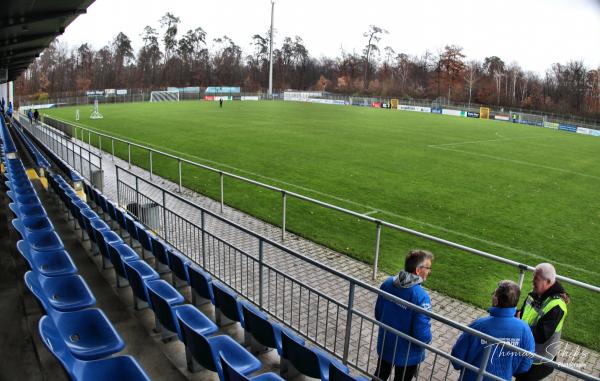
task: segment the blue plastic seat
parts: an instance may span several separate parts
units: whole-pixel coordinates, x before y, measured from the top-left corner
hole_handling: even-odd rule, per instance
[[[189,279],[188,275],[187,268],[190,263],[190,260],[182,254],[182,253],[171,247],[167,251],[168,261],[168,265],[171,271],[172,282],[173,286],[177,288],[188,284]]]
[[[254,352],[260,352],[267,348],[275,348],[280,356],[282,356],[282,343],[281,332],[286,329],[274,322],[269,321],[267,315],[259,310],[247,302],[242,303],[242,309],[244,317],[245,327],[245,334],[250,337],[244,339],[246,343],[251,345]],[[304,340],[296,336],[297,341],[302,344],[305,344]]]
[[[111,231],[110,227],[100,218],[90,219],[88,225],[91,232],[90,238],[92,243],[98,246],[98,240],[99,236],[106,232]],[[97,254],[94,248],[93,250],[93,254]],[[99,246],[98,251],[99,253]]]
[[[127,245],[121,242],[122,243],[112,243],[108,245],[108,250],[111,261],[114,267],[116,277],[116,281],[117,287],[128,285],[127,276],[124,266],[123,262],[135,261],[140,259],[136,252]]]
[[[58,234],[54,231],[42,231],[38,232],[36,231],[29,234],[26,241],[32,251],[54,251],[63,250],[64,246]]]
[[[135,223],[135,221],[133,217],[127,213],[123,214],[126,226],[126,229],[129,234],[130,242],[130,246],[134,244],[133,240],[138,240],[137,229]]]
[[[324,352],[316,348],[308,348],[302,342],[303,340],[287,331],[282,331],[282,361],[281,365],[282,373],[286,379],[294,376],[289,367],[290,363],[295,370],[306,376],[320,379],[323,381],[329,381],[329,366],[333,361],[338,368],[347,373],[349,372],[347,367]]]
[[[151,236],[150,239],[152,247],[152,253],[155,258],[154,265],[156,270],[161,274],[169,271],[168,264],[167,248],[169,247],[164,241],[155,236]]]
[[[249,352],[245,348],[228,336],[224,335],[209,337],[204,336],[195,330],[184,321],[180,319],[179,324],[184,343],[186,347],[186,356],[188,368],[191,372],[197,372],[202,367],[218,373],[220,380],[224,380],[220,358],[220,354],[241,374],[247,375],[261,368],[261,362]]]
[[[80,227],[87,233],[91,241],[92,237],[90,236],[90,232],[93,236],[93,232],[91,229],[90,221],[93,219],[97,219],[99,218],[95,212],[93,210],[89,209],[82,209],[84,210],[80,210],[80,212],[78,216],[79,220]]]
[[[43,316],[39,323],[39,332],[43,342],[54,356],[58,359],[72,380],[79,381],[150,381],[150,379],[132,356],[120,356],[97,360],[88,361],[80,360],[73,356],[63,341],[56,327],[49,316]]]
[[[28,263],[31,270],[47,276],[58,276],[69,275],[77,273],[77,269],[69,255],[65,250],[51,251],[41,251],[43,252],[32,251],[25,240],[20,240],[17,244],[17,249],[23,257]]]
[[[48,308],[47,313],[52,320],[57,329],[59,335],[71,353],[76,357],[83,360],[93,360],[109,356],[122,350],[125,345],[123,341],[104,313],[99,309],[93,308],[69,312],[61,312]]]
[[[30,195],[17,195],[13,201],[20,205],[41,205],[41,201],[37,195],[28,194]]]
[[[278,375],[272,372],[265,373],[251,378],[244,375],[239,372],[221,355],[220,358],[223,374],[223,381],[281,381],[285,380]]]
[[[146,251],[151,252],[152,248],[150,240],[150,234],[142,224],[138,222],[135,222],[136,229],[136,233],[142,249],[142,257],[146,259],[145,253]]]
[[[332,362],[329,368],[329,381],[369,381],[372,379],[362,376],[353,376],[339,368]]]
[[[214,305],[214,296],[212,286],[212,279],[209,274],[196,265],[189,261],[187,268],[188,278],[192,293],[192,304],[199,306],[209,302]]]
[[[129,284],[130,284],[133,296],[134,308],[138,310],[145,307],[148,302],[148,294],[146,284],[146,282],[159,279],[159,274],[148,264],[145,261],[139,260],[137,261],[129,261],[123,263]]]
[[[183,337],[179,322],[182,321],[189,327],[198,333],[205,336],[209,336],[218,331],[217,325],[211,321],[208,317],[194,306],[190,304],[184,304],[182,305],[172,307],[172,311],[174,315],[174,320],[178,335],[180,340],[183,342]]]
[[[119,226],[119,231],[122,235],[122,233],[127,231],[127,227],[125,219],[125,214],[121,208],[117,207],[115,208],[116,220]]]
[[[114,244],[122,244],[124,243],[120,236],[111,230],[100,230],[95,236],[99,250],[99,251],[102,256],[102,264],[103,268],[108,268],[108,261],[110,261],[109,245]]]
[[[57,277],[47,277],[41,274],[29,271],[24,276],[26,285],[38,300],[45,310],[52,308],[59,311],[74,311],[94,306],[96,301],[91,291],[81,276],[77,275],[68,275]]]
[[[215,303],[215,318],[217,325],[221,326],[233,323],[234,322],[240,322],[241,326],[244,327],[244,320],[241,303],[239,303],[237,294],[219,281],[213,280],[212,284]]]
[[[156,330],[160,332],[163,340],[165,341],[178,333],[177,323],[174,318],[172,307],[183,304],[185,300],[181,294],[166,281],[160,279],[146,282],[148,296],[148,300],[150,307],[154,312],[155,316]]]
[[[35,205],[19,205],[15,203],[9,203],[9,207],[17,217],[22,218],[27,217],[38,216],[47,217],[47,213],[41,204],[39,205],[35,204]]]
[[[19,219],[13,219],[12,224],[19,233],[23,239],[27,238],[32,232],[44,232],[53,231],[54,227],[51,222],[47,217],[41,217],[35,216],[33,217],[26,217]]]

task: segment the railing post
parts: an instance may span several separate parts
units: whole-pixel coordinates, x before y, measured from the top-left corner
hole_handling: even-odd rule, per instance
[[[350,341],[352,324],[352,317],[353,305],[355,289],[355,283],[351,281],[350,285],[349,290],[346,323],[346,329],[344,341],[343,356],[343,361],[346,365],[348,358]]]
[[[136,201],[137,207],[137,218],[140,219],[140,212],[139,195],[139,179],[137,175],[135,177]]]
[[[264,244],[263,240],[259,237],[259,299],[258,304],[260,309],[263,309],[263,292],[264,278],[263,274],[264,264]]]
[[[88,149],[91,150],[91,131],[88,130]]]
[[[179,179],[179,193],[183,192],[182,191],[182,161],[180,160],[178,160]]]
[[[527,269],[526,265],[520,264],[519,265],[519,276],[518,285],[521,290],[524,281],[525,273]]]
[[[92,181],[92,171],[91,154],[91,150],[88,150],[88,164],[89,174],[89,178],[90,184]]]
[[[287,195],[285,190],[281,190],[282,196],[282,220],[281,237],[281,241],[284,242],[286,233],[286,205]]]
[[[220,212],[223,213],[224,203],[224,176],[222,171],[219,172],[220,178]]]
[[[131,169],[131,145],[132,144],[128,143],[128,168]]]
[[[380,250],[380,246],[381,226],[381,221],[377,220],[376,223],[376,236],[375,249],[375,253],[373,267],[373,272],[372,279],[375,280],[377,276],[378,268],[378,262]]]
[[[102,154],[102,136],[100,135],[98,135],[99,139],[99,150],[98,150],[100,157]]]
[[[114,138],[111,138],[112,154],[112,160],[114,163],[115,153],[114,142]]]
[[[482,381],[484,374],[486,370],[488,361],[491,353],[492,345],[492,344],[486,342],[486,344],[484,348],[484,352],[482,358],[479,370],[477,374],[477,376],[476,381]]]
[[[119,176],[119,167],[116,167],[116,179],[117,197],[117,206],[120,206],[121,204],[120,199],[121,199],[120,195]]]
[[[83,176],[83,160],[82,151],[82,147],[81,145],[77,146],[79,147],[80,165],[80,170],[82,173]]]
[[[205,270],[206,268],[206,255],[205,228],[205,214],[203,209],[201,209],[201,232],[202,252],[202,265]]]
[[[150,180],[152,180],[153,168],[152,154],[152,150],[149,150],[149,164],[150,176]]]
[[[167,235],[167,220],[166,213],[167,209],[166,200],[166,193],[164,189],[162,189],[162,195],[163,215],[163,235],[165,240],[168,240]]]

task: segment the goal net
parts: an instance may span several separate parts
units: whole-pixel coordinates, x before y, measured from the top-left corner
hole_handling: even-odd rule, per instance
[[[152,91],[151,93],[150,102],[175,101],[179,101],[179,91]]]

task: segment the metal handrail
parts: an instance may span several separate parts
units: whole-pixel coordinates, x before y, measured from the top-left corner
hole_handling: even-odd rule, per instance
[[[237,223],[226,218],[176,194],[153,183],[116,164],[117,172],[117,183],[121,182],[118,173],[122,171],[135,179],[136,183],[143,182],[174,198],[179,201],[199,210],[204,215],[208,215],[257,239],[263,246],[265,242],[280,250],[348,282],[351,288],[357,286],[393,302],[411,309],[419,313],[426,315],[451,327],[485,340],[490,344],[499,344],[509,349],[532,358],[534,361],[543,362],[553,368],[583,379],[593,381],[598,381],[600,378],[590,375],[568,367],[513,345],[502,340],[481,332],[400,298],[384,291],[367,283],[326,265],[314,259],[308,257],[271,239],[242,226]],[[352,312],[370,320],[373,320],[359,311],[351,308]],[[203,233],[214,235],[214,233],[209,233],[203,228],[195,224]],[[425,344],[429,350],[428,345],[413,338],[409,338],[420,345]],[[336,302],[347,308],[350,307],[340,302]],[[383,324],[377,321],[378,326]],[[162,206],[166,209],[166,205]]]
[[[285,237],[285,201],[288,196],[343,213],[375,224],[377,229],[374,260],[373,265],[373,279],[375,279],[378,271],[381,226],[422,238],[488,259],[517,268],[519,272],[519,286],[522,286],[524,276],[526,271],[534,271],[535,267],[502,257],[441,238],[383,220],[377,219],[355,211],[341,207],[291,191],[270,185],[196,162],[150,147],[83,127],[71,125],[72,127],[126,144],[129,146],[129,165],[131,165],[130,146],[136,147],[179,161],[179,186],[181,192],[182,180],[181,162],[219,174],[221,180],[225,176],[282,194],[283,203],[282,214],[282,242]],[[600,294],[600,287],[593,285],[564,276],[558,275],[556,279]],[[221,212],[223,208],[223,181],[221,181]],[[56,119],[59,121],[68,124],[67,121]],[[113,156],[114,154],[114,143],[113,145]],[[152,176],[152,170],[149,175]]]

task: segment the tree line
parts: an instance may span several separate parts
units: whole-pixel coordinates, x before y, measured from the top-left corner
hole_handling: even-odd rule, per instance
[[[579,60],[553,64],[543,75],[523,69],[518,63],[507,63],[497,56],[486,57],[482,60],[467,60],[460,46],[448,45],[436,52],[426,51],[420,55],[410,55],[398,52],[391,46],[382,47],[380,43],[387,30],[372,24],[363,34],[365,45],[361,52],[348,52],[343,50],[335,57],[312,57],[300,36],[284,37],[281,44],[273,52],[274,89],[318,90],[346,94],[438,100],[530,109],[556,113],[565,113],[596,118],[600,116],[600,68],[588,68]],[[158,26],[146,26],[141,34],[143,46],[135,53],[130,38],[120,31],[110,43],[96,51],[88,43],[72,48],[58,41],[53,42],[16,82],[17,93],[41,100],[61,94],[108,88],[160,89],[169,86],[241,86],[244,92],[264,91],[268,86],[270,32],[251,36],[252,51],[246,54],[231,38],[224,36],[209,40],[206,32],[200,27],[179,34],[180,18],[167,12],[159,21]]]

